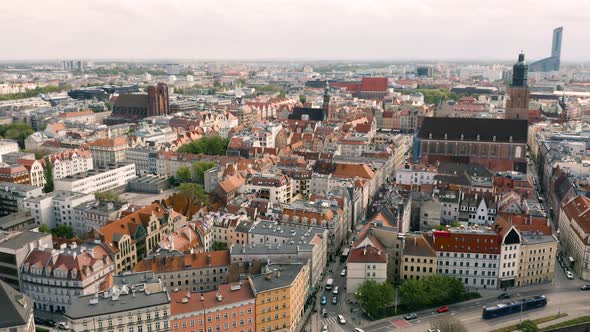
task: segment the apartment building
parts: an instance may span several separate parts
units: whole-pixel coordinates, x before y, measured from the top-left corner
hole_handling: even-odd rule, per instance
[[[516,286],[521,286],[551,282],[555,276],[556,257],[558,248],[558,241],[556,237],[552,235],[546,235],[540,232],[522,232],[521,237],[522,241],[519,266],[518,277],[516,281]]]
[[[256,192],[260,198],[267,199],[271,202],[272,205],[277,205],[291,202],[293,198],[293,184],[291,179],[284,175],[266,174],[259,174],[247,179],[246,183],[239,190],[244,193],[251,193]]]
[[[219,289],[198,294],[182,291],[174,291],[170,293],[171,303],[170,325],[172,332],[213,331],[235,331],[254,332],[256,328],[255,314],[256,310],[256,299],[249,283],[244,280],[237,283],[220,285]]]
[[[2,319],[0,321],[0,331],[5,332],[34,332],[36,331],[33,313],[33,304],[31,298],[19,292],[6,283],[0,280],[0,303],[2,303],[2,308],[3,314],[1,314]]]
[[[262,274],[250,276],[248,281],[256,299],[256,311],[255,315],[256,321],[256,332],[271,332],[275,331],[288,332],[296,332],[304,313],[304,306],[308,297],[309,289],[309,271],[307,265],[301,264],[282,264],[280,265],[268,265]]]
[[[128,144],[125,138],[121,137],[117,137],[115,138],[102,138],[95,141],[90,144],[89,148],[91,152],[95,168],[108,166],[110,164],[124,163],[126,151],[128,148]]]
[[[12,287],[18,290],[20,289],[20,282],[21,268],[23,263],[31,251],[36,248],[50,248],[53,246],[51,234],[29,231],[23,232],[0,232],[0,279],[8,284]]]
[[[75,219],[74,208],[78,205],[95,200],[93,192],[88,194],[59,190],[45,194],[42,196],[25,199],[24,204],[25,209],[29,210],[38,225],[44,224],[49,226],[50,228],[54,228],[59,225],[66,225],[72,227],[76,224]]]
[[[367,236],[361,243],[355,244],[348,257],[346,264],[347,269],[346,284],[346,293],[354,293],[361,284],[368,280],[373,280],[379,283],[387,281],[387,273],[388,255],[379,241],[375,238],[371,236]]]
[[[3,162],[2,157],[2,155],[13,152],[18,152],[19,150],[18,142],[14,140],[3,139],[1,140],[0,141],[0,162]]]
[[[24,202],[27,198],[38,197],[43,194],[42,188],[25,184],[7,183],[0,183],[0,216],[8,215],[25,209]]]
[[[122,211],[126,210],[130,204],[121,202],[90,200],[89,201],[79,204],[73,207],[73,219],[74,221],[72,226],[76,234],[86,234],[92,231],[98,232],[101,227],[105,226],[108,222],[117,220],[121,217]]]
[[[160,250],[149,255],[136,265],[133,270],[136,272],[142,272],[153,271],[156,277],[160,278],[163,284],[171,290],[177,290],[185,292],[204,292],[213,291],[219,288],[221,284],[226,283],[230,264],[230,255],[228,250],[199,253],[189,253],[185,254],[177,251]]]
[[[102,167],[96,168],[87,172],[65,177],[60,179],[56,179],[54,183],[56,190],[60,190],[87,193],[103,192],[120,188],[127,186],[128,182],[136,177],[135,164],[121,163],[119,164],[112,164]]]
[[[559,239],[561,243],[561,251],[567,258],[572,266],[575,273],[579,277],[584,280],[590,280],[590,255],[586,255],[590,250],[590,199],[582,195],[580,195],[566,201],[562,205],[562,211],[559,215]]]
[[[76,297],[95,293],[101,283],[114,269],[113,262],[106,250],[98,243],[85,243],[79,246],[73,243],[68,246],[64,244],[57,250],[50,248],[36,248],[31,251],[23,263],[21,274],[21,290],[33,299],[36,309],[45,311],[58,312],[65,312],[72,304],[72,300]]]
[[[186,224],[186,218],[172,210],[165,209],[160,203],[153,203],[152,204],[138,210],[126,214],[120,219],[110,223],[99,229],[99,236],[105,247],[113,259],[116,273],[131,270],[139,261],[158,248],[158,244],[163,238],[166,235]]]
[[[64,316],[72,331],[89,332],[112,331],[140,332],[157,331],[170,331],[169,321],[170,313],[170,299],[165,288],[152,273],[137,273],[113,276],[113,282],[108,288],[91,294],[74,298],[71,305],[66,311]]]
[[[500,262],[501,246],[502,245],[501,238],[497,233],[487,228],[482,229],[466,228],[462,227],[460,228],[450,228],[444,231],[434,231],[432,239],[434,249],[437,253],[438,259],[438,273],[459,279],[463,281],[466,287],[475,288],[489,288],[496,289],[498,286],[498,275]]]
[[[436,253],[429,242],[425,239],[423,235],[412,235],[404,239],[404,247],[402,252],[400,272],[400,279],[405,280],[420,279],[437,273],[438,261]]]
[[[59,153],[53,154],[48,157],[52,165],[53,175],[54,179],[60,179],[68,176],[72,176],[77,174],[86,172],[93,169],[93,160],[91,152],[87,150],[75,149],[77,150],[69,150]]]

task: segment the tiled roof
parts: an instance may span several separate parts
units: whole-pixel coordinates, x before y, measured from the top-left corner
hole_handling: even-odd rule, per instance
[[[362,80],[361,84],[360,91],[367,92],[386,92],[387,90],[388,79],[383,77],[364,77]]]
[[[565,203],[562,207],[563,212],[569,220],[576,223],[585,233],[583,237],[587,237],[590,232],[590,199],[582,195],[579,195]]]
[[[90,144],[91,147],[95,146],[98,147],[114,147],[125,146],[127,145],[127,141],[122,137],[117,137],[113,139],[107,138],[98,139]]]
[[[333,174],[334,176],[350,178],[359,177],[368,179],[372,179],[376,174],[370,169],[368,165],[364,164],[345,164],[337,163],[336,168]]]
[[[170,309],[171,315],[180,315],[193,312],[198,312],[204,310],[214,310],[218,307],[225,308],[234,304],[251,300],[255,302],[255,297],[248,281],[241,281],[236,284],[226,284],[220,285],[218,290],[206,292],[199,294],[192,294],[182,291],[170,293]],[[217,297],[219,293],[221,296],[221,302]]]
[[[229,250],[223,250],[221,251],[214,251],[199,253],[179,255],[168,255],[160,257],[157,253],[145,258],[134,267],[134,271],[138,272],[151,271],[157,273],[179,271],[194,269],[200,269],[210,267],[217,267],[228,266],[231,264]]]
[[[352,249],[347,260],[347,263],[387,263],[387,255],[385,250],[380,249],[370,245],[359,247]]]

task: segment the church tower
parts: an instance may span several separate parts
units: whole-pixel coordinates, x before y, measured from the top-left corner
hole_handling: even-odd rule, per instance
[[[332,119],[333,114],[330,110],[330,100],[331,98],[329,88],[330,90],[329,83],[329,82],[326,78],[326,83],[324,92],[323,97],[323,102],[322,109],[324,110],[325,118],[328,119]]]
[[[528,66],[525,62],[525,58],[524,53],[521,52],[518,58],[518,62],[513,67],[513,72],[512,83],[508,89],[508,96],[505,117],[507,119],[513,119],[528,120],[529,95],[528,84]]]

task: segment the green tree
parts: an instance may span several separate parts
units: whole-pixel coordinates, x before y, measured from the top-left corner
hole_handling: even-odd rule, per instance
[[[43,173],[46,183],[43,189],[44,192],[47,193],[52,192],[54,189],[53,165],[49,159],[48,157],[45,157],[43,165]]]
[[[456,221],[453,221],[451,224],[452,227],[457,227],[461,226],[460,222]]]
[[[530,320],[525,320],[518,324],[518,329],[523,332],[535,332],[539,331],[539,329],[536,323]]]
[[[306,103],[306,96],[304,94],[300,94],[302,95],[299,95],[299,99],[302,104]]]
[[[182,146],[178,150],[178,152],[185,153],[199,154],[214,155],[225,155],[229,141],[229,139],[218,136],[206,136]]]
[[[182,166],[178,168],[175,176],[176,180],[180,182],[186,182],[191,180],[191,171],[189,167],[185,166]]]
[[[394,293],[395,291],[392,285],[386,282],[378,283],[374,280],[366,280],[360,285],[355,293],[355,297],[360,304],[362,309],[372,318],[378,318],[382,316],[384,311],[383,311],[385,307],[391,305],[394,300]]]
[[[204,205],[208,204],[208,196],[205,192],[202,186],[194,183],[182,183],[178,188],[179,190],[187,200],[190,205],[197,206]]]
[[[400,288],[401,301],[409,310],[416,310],[461,301],[467,297],[463,282],[459,279],[440,275],[431,275],[417,280],[413,279],[405,281]]]
[[[8,139],[12,139],[17,141],[21,149],[24,149],[24,141],[27,137],[35,132],[32,127],[22,122],[17,122],[7,125],[0,125],[0,136]]]
[[[225,250],[227,249],[227,244],[222,242],[216,241],[215,240],[212,246],[212,250],[214,251]]]
[[[213,85],[216,88],[221,88],[222,86],[221,82],[218,80],[214,80]]]
[[[201,184],[204,182],[204,172],[218,165],[215,162],[211,161],[201,160],[203,161],[199,161],[192,164],[192,176],[194,181]]]
[[[0,95],[0,101],[29,98],[38,96],[40,94],[59,92],[66,90],[69,86],[47,86],[43,87],[37,87],[33,89],[26,89],[26,91],[17,93]]]
[[[94,193],[95,197],[96,200],[103,201],[112,201],[121,203],[125,203],[126,201],[120,197],[117,193],[110,191],[106,191],[104,192],[96,192]]]
[[[51,230],[47,224],[41,224],[38,229],[40,233],[41,232],[44,233],[51,234]]]
[[[74,237],[73,227],[63,224],[61,224],[51,230],[51,232],[53,236],[65,238],[70,239]]]

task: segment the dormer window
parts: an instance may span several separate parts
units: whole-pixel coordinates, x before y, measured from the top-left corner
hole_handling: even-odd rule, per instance
[[[446,141],[447,137],[447,133],[444,134],[444,138]]]
[[[493,142],[496,142],[496,136],[493,136]]]
[[[511,135],[509,138],[509,142],[513,142],[513,138]]]
[[[432,133],[429,134],[429,139],[432,139]]]
[[[464,139],[464,135],[462,133],[460,137],[461,141],[465,140]]]
[[[480,141],[480,135],[478,134],[476,138],[477,141]]]

